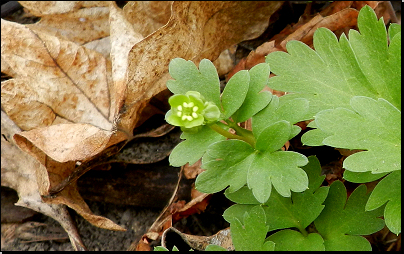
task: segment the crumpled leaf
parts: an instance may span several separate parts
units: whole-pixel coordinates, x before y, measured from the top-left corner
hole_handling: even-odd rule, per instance
[[[100,6],[89,8],[84,8],[61,13],[52,13],[47,15],[42,12],[36,15],[41,17],[40,21],[34,24],[28,24],[27,27],[38,32],[40,31],[57,37],[61,39],[72,41],[80,45],[109,36],[110,34],[110,26],[108,21],[109,17],[109,11],[110,11],[106,2],[104,2],[104,6]],[[68,4],[68,1],[61,2],[57,1],[56,2]],[[45,4],[49,2],[41,2]],[[29,2],[22,2],[23,4]]]
[[[116,108],[114,96],[111,79],[110,64],[102,56],[95,52],[79,46],[71,42],[62,40],[44,33],[31,30],[25,26],[2,20],[2,56],[7,57],[9,65],[14,69],[18,76],[2,83],[2,106],[17,124],[30,131],[15,135],[15,139],[18,145],[37,158],[48,170],[38,170],[38,178],[40,193],[46,196],[51,188],[57,185],[72,173],[75,169],[75,161],[83,161],[98,154],[110,145],[126,139],[126,134],[119,133],[115,134],[113,127],[114,116],[108,113]],[[93,215],[72,184],[69,191],[61,192],[58,197],[51,201],[68,204],[89,220]],[[123,230],[120,226],[105,222],[97,216],[90,220],[95,225]],[[14,33],[19,33],[21,37],[20,43],[16,43],[15,37],[9,38]]]
[[[9,67],[8,73],[14,73],[13,79],[2,82],[2,106],[16,124],[26,131],[13,136],[18,145],[32,155],[44,165],[37,173],[39,193],[48,201],[67,204],[89,220],[90,214],[86,213],[88,207],[82,202],[75,186],[74,175],[78,173],[76,166],[100,160],[111,155],[114,149],[131,138],[133,129],[144,121],[141,116],[151,98],[166,89],[165,82],[169,77],[167,67],[170,60],[176,57],[182,57],[197,61],[203,58],[215,59],[221,51],[240,41],[256,37],[267,27],[270,16],[280,6],[282,2],[214,2],[175,2],[172,7],[171,19],[166,25],[138,43],[127,21],[115,22],[119,19],[124,19],[121,12],[114,10],[114,4],[110,4],[111,12],[110,30],[122,29],[128,44],[122,49],[127,50],[132,47],[129,55],[112,49],[112,64],[100,54],[70,41],[53,36],[38,29],[31,29],[26,26],[2,20],[2,57]],[[101,227],[122,230],[119,226],[106,223],[101,219],[94,217],[91,223]],[[70,8],[55,9],[59,13],[66,13],[86,6],[87,2],[72,3]],[[69,179],[73,179],[72,183],[54,197],[49,197],[50,191],[64,183],[69,183]],[[111,44],[117,47],[121,45],[117,37],[111,32]],[[228,30],[229,25],[239,33]],[[42,10],[42,14],[53,13]],[[121,63],[117,64],[117,59],[123,59]],[[111,73],[111,65],[115,66]]]
[[[34,15],[39,16],[55,14],[61,14],[75,11],[81,8],[98,7],[102,6],[106,6],[110,4],[102,1],[49,1],[45,2],[41,1],[21,1],[20,4],[26,8]]]
[[[73,247],[76,250],[84,250],[86,249],[81,239],[77,229],[69,214],[65,205],[61,204],[52,204],[44,203],[42,200],[38,189],[36,173],[37,168],[43,167],[38,161],[24,152],[17,148],[12,138],[15,132],[19,132],[20,130],[2,110],[1,112],[1,185],[15,189],[19,196],[19,200],[15,205],[26,207],[51,217],[60,223],[67,232]]]
[[[347,200],[347,193],[344,184],[340,181],[336,181],[331,184],[328,196],[324,202],[325,207],[321,214],[314,222],[316,228],[323,238],[326,251],[337,250],[339,251],[344,250],[371,250],[370,244],[366,239],[359,235],[368,235],[381,230],[384,226],[384,221],[379,218],[383,213],[383,209],[379,208],[372,211],[365,211],[365,206],[369,196],[366,192],[366,185],[361,185],[353,191]]]
[[[139,33],[144,37],[146,37],[167,23],[171,15],[171,8],[173,1],[129,1],[123,8],[124,15],[135,31]]]

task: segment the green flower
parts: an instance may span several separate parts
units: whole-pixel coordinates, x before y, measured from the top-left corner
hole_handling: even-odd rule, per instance
[[[165,118],[167,122],[175,126],[179,126],[184,130],[190,130],[203,125],[206,124],[217,121],[220,117],[220,111],[218,107],[212,102],[206,102],[203,97],[199,92],[193,91],[188,91],[185,95],[181,94],[177,94],[172,96],[168,99],[171,108],[166,114]]]

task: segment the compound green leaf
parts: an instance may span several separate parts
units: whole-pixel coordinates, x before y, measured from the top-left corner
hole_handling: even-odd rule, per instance
[[[268,237],[267,240],[271,241],[275,243],[275,251],[325,251],[324,241],[320,235],[315,233],[308,234],[307,236],[304,236],[299,232],[293,230],[287,229],[286,230],[282,230],[275,233]]]
[[[212,62],[206,59],[201,60],[199,64],[199,71],[196,66],[191,60],[187,61],[181,58],[172,59],[169,65],[169,72],[171,76],[174,80],[167,80],[167,87],[172,93],[177,94],[184,94],[189,91],[196,91],[200,93],[204,97],[206,101],[210,101],[216,104],[220,109],[220,81],[215,67]]]
[[[240,108],[231,116],[235,122],[243,122],[247,120],[261,110],[266,107],[272,98],[271,92],[265,91],[261,92],[262,90],[268,83],[269,76],[270,72],[269,65],[265,63],[262,63],[255,66],[249,70],[250,78],[250,82],[248,91],[244,101]]]
[[[195,185],[197,190],[207,193],[214,193],[222,190],[228,186],[234,191],[242,187],[246,182],[248,168],[249,168],[254,157],[254,149],[246,142],[238,140],[224,140],[210,145],[202,159],[203,168],[207,170],[199,174],[196,180]]]
[[[339,148],[354,149],[362,149],[367,151],[355,153],[344,160],[343,167],[350,171],[359,172],[371,171],[374,174],[401,170],[401,112],[386,100],[382,99],[375,100],[367,97],[358,96],[352,98],[351,105],[354,111],[344,108],[325,110],[317,114],[315,121],[318,128],[327,133],[331,133],[331,135],[324,139],[323,144]]]
[[[299,192],[304,191],[308,185],[308,179],[306,173],[300,167],[307,164],[307,158],[303,155],[295,152],[287,151],[278,151],[287,140],[285,137],[283,142],[275,139],[278,148],[270,144],[266,147],[262,144],[263,151],[260,152],[256,150],[247,143],[239,140],[227,140],[214,143],[210,145],[202,159],[203,167],[206,171],[202,172],[196,179],[196,188],[201,191],[207,193],[214,193],[222,190],[228,186],[231,193],[243,187],[246,182],[248,186],[252,190],[255,197],[259,202],[263,203],[270,197],[272,186],[283,196],[290,196],[292,191]],[[273,141],[268,140],[269,143]]]
[[[320,163],[316,157],[311,156],[308,158],[309,162],[306,166],[303,167],[309,179],[309,188],[300,193],[292,193],[291,197],[284,197],[275,192],[273,192],[263,207],[268,219],[267,222],[270,231],[285,228],[297,228],[304,229],[316,219],[324,207],[323,203],[327,196],[328,191],[328,187],[320,187],[325,177],[320,175],[321,171]],[[228,198],[234,202],[239,203],[228,208],[223,215],[226,220],[230,222],[236,218],[241,219],[243,214],[251,209],[254,205],[259,203],[252,193],[252,191],[246,187],[244,187],[232,193],[226,191],[225,193]]]
[[[293,98],[307,98],[310,102],[310,108],[308,116],[312,117],[321,110],[342,107],[350,109],[350,99],[354,96],[367,96],[375,99],[384,98],[398,108],[401,103],[401,37],[395,35],[388,48],[385,24],[382,20],[378,21],[373,11],[369,6],[365,6],[359,13],[358,22],[360,33],[350,30],[349,40],[343,34],[339,41],[331,31],[325,28],[316,29],[313,40],[315,51],[311,49],[306,45],[297,41],[291,41],[286,45],[288,53],[282,52],[273,52],[266,57],[266,62],[270,64],[271,71],[277,75],[269,80],[268,86],[274,89],[294,93],[285,96]],[[397,28],[393,28],[393,33],[397,33]]]
[[[238,72],[233,76],[231,78],[226,85],[221,97],[224,114],[224,118],[226,119],[233,115],[242,105],[246,97],[247,93],[249,89],[250,77],[248,70],[243,70]]]
[[[292,191],[297,192],[301,192],[307,189],[308,183],[308,179],[306,173],[299,167],[306,165],[308,161],[306,157],[299,153],[288,151],[276,151],[272,153],[266,151],[261,153],[257,153],[248,170],[247,179],[248,188],[252,189],[254,196],[259,202],[263,203],[267,201],[271,194],[272,185],[279,194],[285,197],[290,197]]]
[[[370,211],[380,207],[387,202],[384,213],[385,222],[390,231],[398,235],[401,231],[401,171],[396,171],[391,173],[380,181],[372,192],[366,205],[366,210]]]
[[[269,251],[274,250],[275,246],[273,242],[269,241],[265,241],[266,236],[267,232],[266,219],[264,211],[262,207],[259,205],[254,207],[248,212],[244,214],[242,222],[236,218],[231,224],[230,227],[232,240],[236,251]]]
[[[184,165],[188,162],[191,166],[193,164],[201,158],[210,144],[227,139],[211,129],[207,126],[203,126],[197,133],[191,133],[185,132],[181,134],[181,139],[185,139],[173,149],[169,157],[169,161],[170,165],[177,167]]]
[[[383,209],[379,208],[372,211],[365,211],[365,206],[369,196],[366,192],[366,186],[362,185],[354,190],[347,200],[347,193],[344,184],[340,181],[336,181],[331,184],[328,195],[324,203],[325,207],[314,223],[319,234],[323,237],[326,250],[371,250],[370,242],[359,235],[368,235],[381,230],[384,226],[384,221],[379,218],[383,213]]]

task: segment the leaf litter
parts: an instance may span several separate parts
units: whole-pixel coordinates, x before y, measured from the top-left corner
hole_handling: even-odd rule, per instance
[[[68,182],[61,191],[51,196],[51,191],[76,172],[78,165],[93,162],[98,158],[105,160],[113,156],[112,152],[104,152],[112,147],[119,146],[112,151],[116,154],[128,141],[134,138],[132,132],[144,122],[150,100],[165,89],[166,82],[169,78],[168,63],[172,58],[179,57],[188,59],[197,63],[204,58],[215,60],[222,51],[239,42],[255,38],[267,28],[269,16],[281,6],[280,1],[272,4],[257,3],[207,2],[203,3],[187,2],[130,2],[121,10],[114,4],[84,1],[65,3],[55,1],[48,3],[28,2],[22,3],[31,13],[41,18],[40,22],[30,25],[23,25],[2,20],[2,72],[13,78],[2,82],[2,130],[2,185],[16,189],[20,198],[17,204],[39,211],[57,220],[67,232],[74,249],[86,249],[67,212],[65,204],[75,210],[95,226],[115,230],[126,230],[107,218],[93,214],[78,192],[75,181]],[[299,23],[279,34],[277,38],[257,48],[227,75],[228,80],[236,69],[249,69],[258,63],[265,62],[262,57],[275,50],[283,50],[287,40],[296,39],[309,43],[316,27],[328,27],[334,31],[348,27],[353,24],[341,24],[339,20],[353,20],[359,6],[365,2],[355,1],[352,7],[334,3],[312,18],[302,19]]]

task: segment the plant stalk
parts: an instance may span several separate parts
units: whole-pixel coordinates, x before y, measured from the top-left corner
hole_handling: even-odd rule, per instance
[[[236,139],[244,141],[251,145],[253,147],[255,147],[255,141],[254,139],[250,137],[233,134],[225,130],[218,125],[217,124],[216,124],[209,125],[210,128],[223,136],[228,138],[231,139]]]

